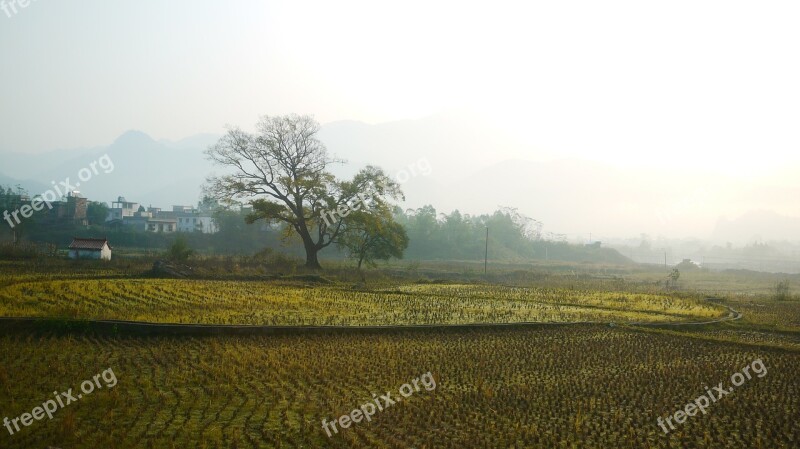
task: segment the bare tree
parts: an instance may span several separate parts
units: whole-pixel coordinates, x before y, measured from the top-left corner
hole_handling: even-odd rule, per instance
[[[319,269],[318,252],[335,241],[342,229],[343,219],[331,221],[322,219],[322,213],[348,207],[367,191],[371,193],[373,201],[384,202],[384,195],[403,196],[397,185],[375,167],[368,167],[357,174],[352,181],[338,181],[327,169],[330,164],[344,162],[330,157],[324,145],[316,137],[320,125],[310,116],[289,115],[272,117],[264,116],[258,123],[255,135],[233,127],[214,145],[206,151],[207,158],[231,170],[230,174],[209,177],[205,189],[208,195],[226,202],[246,202],[253,206],[253,213],[248,216],[249,224],[260,219],[287,224],[289,231],[297,234],[302,241],[306,252],[306,267]]]

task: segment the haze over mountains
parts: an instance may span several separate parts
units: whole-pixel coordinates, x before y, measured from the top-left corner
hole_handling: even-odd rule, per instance
[[[18,183],[34,195],[49,188],[52,180],[58,183],[69,177],[73,185],[77,178],[77,172],[107,153],[114,165],[114,170],[107,174],[102,171],[78,187],[82,194],[93,200],[111,202],[121,195],[145,205],[168,207],[174,204],[196,204],[203,181],[212,168],[202,155],[203,148],[215,140],[216,136],[199,136],[175,143],[154,141],[150,136],[138,131],[128,131],[108,146],[81,150],[65,150],[35,155],[3,155],[4,160],[12,161],[3,164],[3,171],[0,183],[14,185]]]
[[[779,175],[744,180],[738,176],[692,170],[689,160],[683,170],[664,170],[657,166],[626,169],[591,160],[559,157],[531,147],[470,115],[441,114],[418,120],[407,120],[371,125],[352,120],[325,124],[318,135],[332,154],[349,162],[331,167],[335,175],[348,177],[366,164],[379,165],[403,182],[407,208],[433,204],[439,212],[488,213],[500,206],[518,207],[520,212],[543,222],[545,231],[564,234],[571,240],[582,241],[623,237],[637,236],[641,233],[677,238],[692,236],[711,240],[744,243],[751,241],[800,240],[800,213],[793,200],[800,196],[799,188],[791,186],[791,178]],[[195,135],[176,142],[154,139],[140,131],[128,131],[108,146],[82,149],[69,149],[37,154],[0,153],[0,185],[20,185],[34,195],[49,188],[51,181],[75,180],[79,170],[106,153],[115,164],[113,173],[96,175],[78,188],[88,199],[111,202],[121,195],[144,205],[166,206],[196,204],[205,178],[218,169],[204,158],[203,151],[220,137],[214,134]]]

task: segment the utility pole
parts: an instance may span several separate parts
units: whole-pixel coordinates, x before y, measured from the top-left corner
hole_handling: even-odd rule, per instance
[[[487,226],[486,230],[485,251],[485,266],[484,272],[485,276],[487,274],[488,260],[488,243],[489,229]]]

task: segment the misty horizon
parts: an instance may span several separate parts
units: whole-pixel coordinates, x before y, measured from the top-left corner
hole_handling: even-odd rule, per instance
[[[570,241],[631,239],[641,234],[670,239],[698,238],[717,243],[732,241],[738,245],[771,241],[800,241],[795,224],[800,221],[792,212],[793,189],[785,199],[775,195],[777,172],[748,180],[753,187],[748,191],[742,188],[743,178],[723,173],[689,176],[685,173],[663,174],[653,167],[638,167],[630,174],[601,161],[585,160],[550,154],[531,159],[523,159],[528,146],[507,136],[492,138],[502,149],[479,163],[456,159],[459,151],[476,152],[485,141],[465,142],[479,133],[456,137],[452,130],[483,123],[475,114],[443,113],[419,120],[405,120],[372,125],[354,120],[332,122],[322,125],[321,138],[331,153],[349,162],[332,167],[338,174],[349,174],[369,163],[381,166],[389,172],[404,170],[422,157],[431,163],[431,172],[423,176],[411,176],[403,186],[406,194],[405,208],[417,208],[429,204],[446,214],[454,210],[473,215],[491,212],[502,206],[517,208],[526,215],[543,222],[546,232],[564,235]],[[38,154],[56,161],[62,152],[73,159],[104,151],[135,151],[136,146],[149,140],[172,151],[181,152],[202,170],[214,170],[201,159],[203,150],[222,135],[202,133],[174,141],[151,136],[144,131],[130,130],[117,137],[111,145],[59,150]],[[605,201],[597,197],[591,199],[605,210],[615,210],[614,215],[599,217],[597,211],[577,215],[558,204],[573,204],[584,195],[598,193],[592,183],[601,182],[606,190]],[[585,179],[585,187],[559,184],[557,179],[548,179],[525,190],[518,188],[535,180],[523,179],[525,170],[531,173],[558,173],[562,176],[573,171],[574,181]],[[13,173],[22,174],[23,179],[11,178],[0,169],[0,177],[12,184],[35,181],[43,185],[48,181],[29,164],[12,165]],[[146,192],[140,202],[166,208],[176,204],[195,204],[201,196],[199,183],[194,192],[156,204]],[[136,200],[138,192],[109,192],[105,185],[99,197],[90,184],[85,193],[108,203],[122,195]],[[530,206],[529,192],[548,198],[539,206]],[[413,137],[398,144],[397,136],[412,133]],[[370,151],[377,147],[392,149],[384,154]],[[520,190],[520,196],[508,198],[509,190]],[[505,184],[510,175],[516,189]],[[445,155],[435,154],[432,149],[441,148]],[[709,208],[709,204],[728,208]],[[16,154],[19,161],[27,156]]]

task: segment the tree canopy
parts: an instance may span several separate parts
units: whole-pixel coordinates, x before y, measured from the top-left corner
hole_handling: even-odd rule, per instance
[[[311,116],[289,115],[275,117],[263,116],[258,123],[254,134],[234,127],[206,152],[208,159],[229,170],[227,174],[209,177],[206,186],[206,194],[226,204],[238,202],[248,204],[253,208],[247,220],[251,223],[259,220],[285,224],[287,237],[295,234],[302,241],[306,256],[306,267],[319,269],[318,251],[336,242],[343,229],[347,214],[338,220],[324,220],[323,215],[335,210],[340,215],[351,210],[366,192],[370,193],[372,200],[378,204],[386,204],[390,198],[403,198],[399,186],[378,168],[369,166],[360,171],[350,180],[340,180],[328,171],[329,165],[344,162],[329,156],[323,143],[316,138],[320,125]]]

